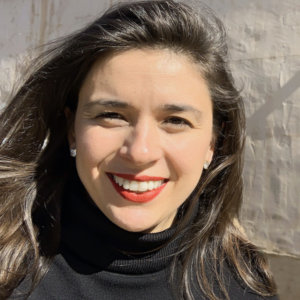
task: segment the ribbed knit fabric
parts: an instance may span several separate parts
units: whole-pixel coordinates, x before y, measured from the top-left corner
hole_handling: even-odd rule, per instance
[[[178,244],[178,239],[168,243],[175,231],[174,227],[159,233],[147,234],[129,232],[120,228],[114,224],[108,219],[103,214],[90,199],[80,182],[76,181],[77,186],[72,188],[70,198],[66,202],[63,208],[62,223],[62,237],[61,252],[64,257],[67,257],[69,263],[81,273],[90,273],[105,270],[122,274],[144,274],[156,272],[165,268],[170,262]]]

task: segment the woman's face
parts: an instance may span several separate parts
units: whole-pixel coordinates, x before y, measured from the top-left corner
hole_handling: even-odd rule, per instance
[[[213,127],[212,104],[208,88],[196,65],[189,60],[187,56],[167,50],[142,49],[127,51],[96,62],[89,72],[80,90],[78,107],[76,112],[74,126],[69,134],[70,147],[77,149],[76,163],[79,176],[89,194],[97,206],[113,223],[128,231],[160,232],[171,226],[178,208],[189,196],[199,181],[205,161],[210,162],[213,154],[212,145]]]

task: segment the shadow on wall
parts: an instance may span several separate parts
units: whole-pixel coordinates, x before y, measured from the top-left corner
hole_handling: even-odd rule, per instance
[[[248,118],[247,124],[247,131],[250,136],[255,132],[255,140],[261,140],[265,139],[264,132],[262,131],[256,132],[257,124],[260,124],[260,128],[266,128],[266,124],[265,124],[267,116],[277,109],[281,107],[283,101],[293,94],[300,86],[300,71],[298,71],[287,83],[274,94],[272,98],[260,107],[253,115]]]
[[[268,257],[273,274],[278,287],[279,294],[280,300],[296,300],[300,299],[300,286],[299,282],[300,274],[300,259],[286,256],[276,255],[268,255]]]

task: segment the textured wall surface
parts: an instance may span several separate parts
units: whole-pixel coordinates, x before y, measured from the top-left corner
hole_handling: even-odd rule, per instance
[[[300,255],[300,208],[299,204],[300,186],[299,176],[300,172],[300,101],[300,0],[205,0],[214,9],[224,22],[228,32],[228,39],[230,50],[230,61],[238,86],[243,89],[248,120],[248,128],[244,175],[245,181],[245,201],[242,211],[242,221],[249,236],[259,245],[270,251]],[[0,105],[4,105],[12,85],[16,78],[21,76],[22,65],[27,62],[34,48],[48,41],[76,30],[91,20],[114,1],[84,0],[0,0]]]
[[[239,85],[243,87],[247,117],[247,139],[244,176],[245,180],[245,202],[242,213],[242,219],[249,235],[260,245],[268,250],[300,255],[300,207],[299,203],[300,187],[299,183],[300,165],[300,73],[300,0],[280,1],[255,0],[249,1],[239,0],[237,1],[206,1],[216,9],[225,22],[228,32],[233,73]]]

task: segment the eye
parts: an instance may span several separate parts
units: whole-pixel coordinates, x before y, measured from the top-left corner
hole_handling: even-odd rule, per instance
[[[103,112],[97,115],[96,115],[95,119],[101,126],[108,127],[118,127],[125,126],[129,123],[128,122],[125,117],[121,114],[117,112]]]
[[[97,118],[102,119],[116,119],[125,120],[125,119],[121,114],[114,112],[104,112],[99,114],[95,117]]]
[[[164,122],[165,124],[170,125],[174,127],[180,127],[178,128],[185,127],[192,127],[192,124],[187,120],[183,118],[175,116],[170,116],[172,117],[168,117]]]

